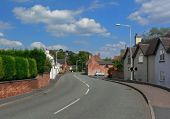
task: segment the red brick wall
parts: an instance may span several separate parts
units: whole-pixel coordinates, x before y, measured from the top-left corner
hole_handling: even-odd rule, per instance
[[[27,93],[33,91],[35,89],[41,88],[47,86],[49,84],[50,78],[49,74],[42,74],[44,75],[39,75],[35,78],[37,79],[34,79],[22,80],[16,81],[0,82],[0,99],[5,98],[12,96],[14,96],[20,94]]]
[[[100,72],[105,73],[103,74],[108,75],[108,69],[111,67],[113,67],[113,65],[109,65],[108,68],[104,65],[100,65],[96,62],[94,58],[92,57],[90,61],[89,60],[88,68],[87,72],[88,71],[87,73],[89,74],[87,75],[94,76],[97,71]]]

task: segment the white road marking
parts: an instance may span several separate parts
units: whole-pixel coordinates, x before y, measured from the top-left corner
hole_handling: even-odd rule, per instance
[[[66,109],[80,100],[80,98],[78,98],[78,99],[74,101],[68,105],[59,110],[53,113],[55,114],[55,115],[62,111]]]
[[[90,87],[89,84],[88,84],[85,82],[81,80],[80,79],[78,76],[74,75],[75,79],[76,78],[87,86],[88,88],[85,94],[86,96],[90,90],[89,87]]]
[[[90,89],[88,89],[85,94],[86,96],[88,94],[89,90]]]

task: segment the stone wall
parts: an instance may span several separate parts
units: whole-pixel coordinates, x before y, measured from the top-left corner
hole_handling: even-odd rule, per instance
[[[21,94],[28,93],[34,90],[35,89],[37,89],[45,87],[49,85],[50,79],[50,75],[48,74],[42,74],[44,75],[39,75],[35,78],[37,79],[30,79],[22,80],[10,81],[0,82],[0,99],[9,97],[11,96],[15,96]]]

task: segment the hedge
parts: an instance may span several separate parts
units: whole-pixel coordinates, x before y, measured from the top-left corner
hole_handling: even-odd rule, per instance
[[[16,68],[15,66],[16,70],[16,77],[15,75],[16,79],[20,79],[18,80],[23,79],[30,78],[29,65],[28,60],[25,58],[20,57],[16,57],[15,59],[16,63],[15,61],[16,65],[15,64]]]
[[[0,58],[0,78],[1,80],[4,76],[4,72],[3,61],[1,57]]]
[[[16,74],[15,63],[15,58],[11,56],[2,56],[3,64],[4,71],[4,75],[3,80],[13,80]]]
[[[44,74],[45,69],[44,64],[45,66],[46,57],[45,52],[43,50],[39,49],[35,49],[31,50],[0,50],[0,55],[7,55],[17,57],[15,56],[27,58],[32,58],[36,60],[38,73],[42,74],[43,72]]]
[[[34,59],[29,58],[28,60],[29,64],[29,70],[31,79],[32,78],[36,77],[37,73],[37,67],[36,60]]]

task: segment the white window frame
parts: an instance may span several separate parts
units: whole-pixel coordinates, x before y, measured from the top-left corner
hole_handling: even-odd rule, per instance
[[[143,63],[144,57],[143,53],[140,53],[139,56],[138,62],[141,63]]]
[[[165,72],[164,71],[160,71],[160,81],[165,81]]]
[[[161,49],[160,52],[160,61],[165,61],[165,53],[164,49]]]

